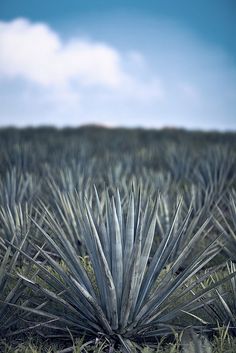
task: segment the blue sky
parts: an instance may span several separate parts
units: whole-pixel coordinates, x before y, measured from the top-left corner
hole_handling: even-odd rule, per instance
[[[53,0],[47,1],[1,0],[0,8],[0,124],[21,126],[47,124],[61,126],[77,126],[81,124],[96,123],[108,126],[179,127],[203,129],[236,130],[236,0],[211,0],[205,1],[169,0],[125,0]]]

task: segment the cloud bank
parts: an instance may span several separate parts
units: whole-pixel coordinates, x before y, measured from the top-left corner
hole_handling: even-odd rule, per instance
[[[0,75],[8,77],[15,78],[19,77],[36,83],[45,86],[50,86],[67,85],[72,80],[78,80],[81,84],[88,85],[100,85],[108,87],[116,87],[122,84],[126,79],[121,67],[121,58],[118,52],[112,48],[104,44],[87,42],[77,39],[73,39],[67,43],[63,43],[58,35],[45,24],[33,24],[24,19],[19,19],[8,23],[0,23]]]
[[[9,22],[0,22],[0,98],[2,102],[0,109],[0,125],[14,124],[20,126],[28,125],[51,124],[61,126],[94,123],[112,125],[157,127],[166,126],[176,126],[214,128],[224,128],[224,117],[228,116],[232,128],[236,128],[234,121],[236,110],[233,106],[233,102],[236,97],[235,71],[228,61],[227,56],[219,50],[211,50],[189,37],[168,27],[169,34],[161,35],[162,31],[158,32],[152,58],[148,58],[140,50],[121,51],[109,44],[72,36],[67,40],[63,40],[60,35],[45,23],[33,23],[26,19],[16,19]],[[169,45],[163,45],[166,38]]]
[[[57,33],[52,30],[48,25],[42,23],[34,24],[25,19],[18,19],[8,23],[0,22],[0,76],[7,78],[20,78],[44,87],[68,87],[77,84],[81,86],[89,87],[98,86],[103,88],[114,89],[125,88],[127,92],[136,86],[139,98],[143,93],[144,97],[149,96],[150,92],[146,92],[139,85],[135,78],[126,73],[123,64],[126,60],[134,63],[143,59],[140,53],[128,53],[126,57],[110,46],[103,43],[91,42],[78,38],[73,38],[67,42],[63,42]],[[154,96],[158,96],[160,88],[158,88]]]

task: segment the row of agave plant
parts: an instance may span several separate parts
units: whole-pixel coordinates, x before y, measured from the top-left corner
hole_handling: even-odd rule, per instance
[[[48,139],[46,145],[32,144],[7,146],[9,153],[1,158],[0,185],[0,337],[10,337],[30,331],[46,336],[67,340],[85,335],[89,337],[103,337],[113,343],[120,344],[124,351],[131,352],[132,346],[144,343],[153,344],[161,337],[167,337],[191,327],[197,332],[212,333],[220,325],[226,325],[232,334],[236,334],[236,267],[236,219],[235,156],[232,151],[219,144],[201,152],[178,146],[177,142],[170,144],[164,142],[157,146],[153,142],[147,147],[140,148],[138,138],[134,136],[130,155],[125,155],[125,146],[121,152],[115,148],[102,157],[94,155],[96,148],[103,149],[95,140],[95,148],[81,133],[78,152],[75,141],[61,154],[65,142],[63,135],[57,141]],[[32,146],[38,151],[32,155]]]

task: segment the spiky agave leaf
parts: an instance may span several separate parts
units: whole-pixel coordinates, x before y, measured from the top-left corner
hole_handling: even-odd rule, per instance
[[[29,232],[31,223],[32,211],[32,207],[26,203],[22,205],[20,204],[13,205],[12,210],[8,205],[4,207],[0,205],[0,221],[1,237],[3,243],[5,238],[8,242],[13,241],[18,247],[25,235]]]
[[[81,255],[85,255],[84,254],[82,235],[78,214],[80,213],[80,209],[78,203],[79,196],[75,190],[75,195],[62,193],[58,193],[58,197],[60,197],[60,202],[58,199],[50,210],[44,202],[40,201],[40,207],[44,216],[44,225],[50,227],[52,234],[56,234],[57,237],[59,237],[59,240],[65,236],[66,236],[75,249],[79,251]]]
[[[29,253],[34,249],[30,246],[28,241],[24,241],[24,239],[29,233],[33,236],[36,242],[40,238],[38,229],[32,221],[32,218],[36,219],[41,225],[43,221],[43,217],[39,216],[34,210],[32,205],[27,203],[13,205],[15,206],[11,208],[8,206],[0,206],[0,259],[2,255],[3,256],[7,249],[9,244],[13,244],[18,248],[23,241],[23,250]],[[11,246],[11,257],[15,251],[13,246]],[[22,258],[20,254],[17,256],[18,262]]]
[[[173,226],[172,231],[176,234],[178,234],[182,228],[182,234],[170,257],[170,261],[174,261],[177,256],[181,255],[183,249],[187,243],[191,243],[192,236],[200,230],[201,236],[198,242],[194,242],[193,246],[189,247],[188,252],[185,253],[185,259],[182,264],[182,268],[186,268],[191,261],[191,257],[202,249],[202,250],[208,246],[216,236],[212,234],[212,229],[213,227],[210,221],[212,216],[209,209],[203,207],[196,210],[195,205],[195,197],[186,202],[186,195],[182,195],[178,192],[170,195],[168,194],[160,194],[159,210],[157,217],[156,233],[159,235],[153,240],[158,243],[168,235],[169,230]],[[177,205],[178,207],[178,212],[176,213]]]
[[[23,318],[26,312],[22,311],[18,305],[21,299],[21,307],[25,304],[23,301],[23,295],[25,287],[23,283],[22,279],[15,276],[15,272],[20,252],[24,247],[26,241],[27,235],[18,243],[19,250],[14,249],[13,252],[9,241],[7,246],[4,250],[0,264],[0,336],[6,336],[8,330],[12,329],[12,328],[16,329],[16,327],[19,323],[19,315],[21,314]],[[12,239],[12,243],[15,241]],[[13,308],[12,306],[17,306]]]
[[[96,284],[95,289],[82,263],[77,251],[63,232],[59,236],[47,233],[41,226],[34,221],[45,239],[60,257],[66,265],[66,271],[50,254],[34,245],[54,271],[50,272],[46,266],[39,263],[26,254],[27,259],[37,267],[41,283],[37,282],[37,277],[21,276],[22,280],[37,293],[41,291],[44,310],[38,310],[32,306],[23,309],[45,318],[56,320],[52,328],[65,331],[68,327],[76,336],[82,333],[96,335],[100,332],[112,339],[129,340],[151,339],[155,337],[172,333],[172,328],[179,329],[179,316],[193,316],[195,321],[205,322],[195,312],[198,308],[203,310],[206,304],[214,299],[208,296],[216,286],[217,282],[193,295],[193,288],[206,279],[206,274],[196,280],[194,276],[219,253],[219,245],[213,242],[201,252],[193,256],[189,265],[185,270],[177,275],[177,271],[184,261],[185,256],[199,239],[206,226],[207,222],[194,234],[190,242],[185,244],[180,255],[170,262],[171,255],[185,233],[188,216],[184,219],[182,226],[176,231],[175,224],[181,206],[177,207],[173,221],[167,235],[163,238],[149,263],[149,257],[154,239],[159,203],[158,197],[151,211],[148,206],[148,200],[142,207],[141,194],[135,210],[133,192],[129,198],[129,210],[125,212],[118,193],[111,197],[107,194],[106,199],[105,210],[101,206],[99,215],[95,215],[86,199],[80,202],[81,211],[79,215],[87,252],[92,265]],[[61,306],[60,311],[54,304],[46,305],[47,300]],[[191,286],[185,286],[191,279]],[[52,226],[51,233],[56,230]],[[97,194],[97,201],[99,205],[99,198]],[[223,278],[220,283],[227,280]]]
[[[214,219],[214,222],[219,231],[225,236],[222,240],[222,250],[232,261],[236,261],[236,192],[233,191],[225,198],[223,206],[217,208],[217,213]]]
[[[230,149],[221,145],[217,145],[212,148],[207,149],[206,154],[200,161],[199,166],[196,170],[195,175],[195,180],[200,190],[201,188],[207,196],[208,200],[208,203],[211,207],[214,203],[218,203],[229,189],[229,188],[235,180],[235,157]]]
[[[208,309],[210,314],[218,324],[221,327],[227,327],[229,332],[234,335],[236,335],[236,282],[235,277],[231,277],[226,285],[218,287],[215,291],[218,299],[211,304]],[[224,276],[224,273],[221,273],[224,271],[230,275],[235,273],[236,269],[236,265],[231,261],[226,264],[226,269],[224,268],[220,271],[211,276],[211,280],[214,282],[218,280]]]
[[[6,175],[0,179],[0,205],[8,207],[12,210],[17,204],[21,204],[22,202],[26,202],[31,203],[34,199],[38,190],[39,190],[40,184],[35,175],[28,173],[22,173],[22,171],[14,167],[6,172]]]
[[[62,167],[51,170],[48,171],[47,185],[48,191],[49,189],[48,197],[52,196],[52,200],[50,200],[52,204],[56,203],[60,204],[62,199],[62,195],[69,195],[73,196],[74,192],[82,192],[84,195],[89,193],[90,185],[91,187],[92,182],[88,182],[94,174],[94,166],[93,168],[94,161],[91,160],[89,164],[87,163],[77,163],[73,159],[68,166],[68,162]]]

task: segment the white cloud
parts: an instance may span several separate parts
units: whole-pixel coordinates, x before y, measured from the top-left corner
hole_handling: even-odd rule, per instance
[[[118,87],[127,79],[125,74],[122,69],[121,64],[122,59],[120,54],[114,49],[102,43],[96,43],[75,39],[64,43],[56,33],[45,24],[34,24],[24,19],[18,19],[11,22],[0,22],[0,72],[1,76],[18,77],[46,86],[67,85],[71,80],[75,81],[78,80],[80,84],[89,85],[102,85],[108,87]]]
[[[48,25],[42,23],[36,24],[32,23],[25,19],[17,19],[10,22],[0,22],[0,77],[20,78],[37,84],[46,88],[53,88],[51,92],[53,97],[59,94],[59,98],[65,100],[74,98],[78,99],[78,92],[81,86],[88,87],[101,87],[106,89],[122,91],[128,97],[134,97],[145,100],[154,98],[161,98],[163,95],[160,82],[153,80],[150,82],[141,82],[135,77],[125,71],[124,67],[128,60],[131,66],[144,64],[144,59],[140,53],[136,52],[132,52],[123,55],[107,44],[74,38],[64,43],[59,35],[51,29]]]

